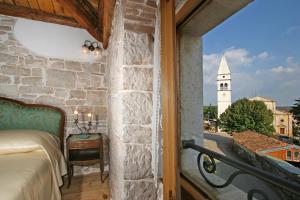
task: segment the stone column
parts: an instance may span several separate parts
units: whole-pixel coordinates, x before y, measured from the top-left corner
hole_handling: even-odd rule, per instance
[[[149,200],[156,199],[156,192],[151,165],[152,157],[151,152],[152,136],[151,127],[152,117],[153,61],[153,50],[156,9],[156,5],[154,1],[150,0],[120,0],[116,2],[114,14],[112,35],[110,39],[108,57],[109,81],[109,113],[110,123],[109,127],[110,147],[110,183],[112,198],[116,200],[129,199],[142,199]]]

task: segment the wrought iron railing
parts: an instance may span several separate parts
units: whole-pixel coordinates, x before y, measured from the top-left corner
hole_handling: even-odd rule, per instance
[[[230,185],[234,180],[238,176],[242,174],[251,175],[263,181],[276,188],[274,191],[279,199],[286,200],[300,200],[300,184],[296,182],[285,179],[277,175],[277,176],[270,173],[261,169],[239,161],[235,160],[223,155],[200,146],[196,145],[194,140],[182,141],[183,149],[192,149],[198,152],[197,163],[199,172],[206,182],[211,186],[215,188],[224,188]],[[218,170],[217,165],[215,159],[224,163],[236,169],[230,176],[226,178],[225,182],[221,184],[214,183],[206,174],[214,174]],[[273,200],[265,191],[259,188],[253,188],[246,191],[248,200],[256,199]]]

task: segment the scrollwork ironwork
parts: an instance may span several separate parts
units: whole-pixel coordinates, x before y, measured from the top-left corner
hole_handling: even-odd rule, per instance
[[[300,186],[293,183],[287,181],[279,177],[275,177],[272,175],[252,166],[233,160],[227,157],[199,146],[195,144],[193,140],[188,140],[183,142],[183,148],[185,149],[190,148],[195,150],[199,152],[197,159],[197,163],[198,169],[200,173],[203,178],[207,183],[209,185],[216,188],[224,188],[230,185],[238,175],[251,175],[271,185],[278,187],[278,191],[275,191],[277,197],[280,197],[281,199],[285,199],[282,192],[283,190],[292,192],[294,194],[298,197],[300,196]],[[225,183],[219,184],[213,183],[206,174],[213,174],[217,172],[217,165],[215,159],[216,159],[238,170],[234,171],[227,179],[226,177]],[[251,189],[247,191],[247,199],[249,200],[258,199],[257,196],[259,196],[259,199],[268,200],[270,200],[270,198],[266,192],[260,189]]]

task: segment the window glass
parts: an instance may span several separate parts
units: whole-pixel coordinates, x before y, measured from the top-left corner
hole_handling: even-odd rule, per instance
[[[212,199],[248,199],[264,199],[296,199],[280,187],[269,182],[255,174],[247,173],[233,163],[238,162],[255,167],[262,172],[270,173],[282,179],[292,176],[297,180],[300,175],[299,162],[291,162],[293,158],[300,160],[299,153],[287,149],[280,139],[292,136],[290,116],[287,112],[294,103],[296,97],[300,96],[299,90],[300,80],[299,60],[286,54],[281,58],[273,57],[275,53],[273,46],[279,41],[283,33],[269,32],[271,36],[275,35],[279,38],[266,45],[261,36],[249,37],[249,25],[253,30],[266,32],[270,31],[266,24],[254,21],[253,16],[261,10],[260,18],[266,21],[270,20],[270,16],[274,17],[278,15],[271,11],[279,1],[273,2],[272,6],[265,1],[253,1],[252,7],[244,8],[244,11],[227,20],[219,27],[207,33],[204,27],[209,21],[210,13],[219,14],[233,5],[227,2],[243,2],[232,0],[226,1],[211,0],[208,6],[215,6],[211,11],[204,14],[206,8],[201,9],[177,28],[178,43],[178,121],[181,140],[180,159],[181,174]],[[290,83],[290,79],[297,83],[291,88],[278,82],[280,80]],[[292,53],[300,52],[300,47],[290,43]],[[221,4],[225,6],[217,12],[212,11]],[[272,20],[267,24],[276,27],[276,22]],[[287,25],[289,15],[284,15]],[[300,20],[294,21],[300,28]],[[300,42],[299,35],[293,39]],[[281,48],[277,48],[279,54],[283,53]],[[253,198],[250,198],[252,191],[256,194]],[[260,24],[260,29],[255,28],[256,24]],[[264,10],[267,6],[271,10]],[[263,48],[268,47],[268,52]],[[285,62],[285,66],[279,64]],[[279,8],[284,9],[284,5]],[[229,195],[234,193],[234,197]]]
[[[288,150],[287,153],[287,160],[291,160],[291,155],[292,155],[291,151]]]
[[[294,153],[294,160],[297,160],[298,162],[299,158],[299,153],[300,152],[296,151]]]

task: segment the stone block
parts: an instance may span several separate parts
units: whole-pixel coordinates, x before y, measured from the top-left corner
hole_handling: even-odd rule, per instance
[[[0,84],[0,95],[3,95],[9,97],[17,97],[18,95],[18,89],[16,85],[10,85]]]
[[[105,77],[101,75],[91,75],[91,82],[90,87],[94,89],[108,88],[107,87],[107,83],[106,85],[104,78],[105,80]]]
[[[83,89],[90,88],[91,84],[91,80],[87,79],[79,79],[78,77],[77,82],[77,89]]]
[[[94,106],[92,110],[93,115],[95,116],[94,120],[107,120],[107,107],[101,106]]]
[[[10,46],[9,45],[8,50],[14,54],[28,54],[29,52],[29,50],[23,47],[17,46]]]
[[[152,130],[150,127],[146,127],[138,125],[127,125],[123,127],[123,141],[127,143],[136,143],[147,144],[151,144],[152,140]]]
[[[52,96],[46,95],[42,95],[44,96],[41,96],[36,99],[36,103],[46,104],[55,105],[63,105],[64,103],[64,99],[59,98]]]
[[[47,74],[47,78],[46,85],[49,86],[56,87],[69,88],[71,89],[75,87],[76,80],[76,76],[75,72],[65,71],[53,69],[48,69],[46,73]]]
[[[74,118],[74,112],[76,109],[77,111],[76,106],[61,106],[61,108],[65,111],[66,115],[73,115],[73,120]]]
[[[1,67],[0,72],[6,75],[15,75],[30,76],[31,72],[31,70],[26,68],[24,68],[14,65],[4,65],[2,66]]]
[[[0,75],[0,84],[7,84],[11,83],[11,78],[8,76]]]
[[[72,100],[68,100],[66,101],[66,105],[84,105],[86,102],[86,100],[70,99]]]
[[[90,79],[91,75],[91,73],[87,72],[78,72],[76,73],[79,79]]]
[[[149,124],[151,123],[152,109],[152,94],[150,93],[134,92],[128,92],[124,93],[122,98],[123,106],[123,123],[126,124]]]
[[[149,6],[143,3],[144,4],[132,2],[128,1],[130,2],[127,2],[126,7],[130,8],[134,8],[148,12],[150,12],[155,13],[156,11],[156,7]]]
[[[20,86],[19,89],[20,93],[25,94],[23,93],[30,94],[53,94],[54,91],[53,88],[40,86]]]
[[[62,89],[56,88],[55,91],[54,95],[57,97],[67,98],[69,93],[68,90],[64,89]]]
[[[107,69],[107,64],[101,64],[100,71],[101,74],[105,74]]]
[[[7,52],[8,50],[8,49],[7,45],[6,45],[2,43],[0,43],[0,51],[3,52]]]
[[[24,85],[41,85],[42,83],[42,77],[24,77],[22,78],[21,79],[21,83]]]
[[[44,58],[39,57],[28,55],[30,56],[26,56],[25,59],[25,64],[31,67],[42,67],[46,65],[46,59]]]
[[[93,106],[77,106],[77,109],[79,113],[84,113],[85,115],[85,119],[87,117],[87,113],[93,113]]]
[[[107,105],[107,92],[105,91],[100,91],[94,90],[96,91],[87,91],[87,103],[90,105],[95,105],[99,106],[103,105]]]
[[[65,68],[72,71],[82,71],[81,63],[80,62],[72,61],[65,61]]]
[[[34,76],[42,76],[42,69],[40,68],[32,68],[31,71],[31,75]]]
[[[153,42],[149,35],[150,34],[142,33],[137,33],[129,31],[125,31],[124,42],[124,64],[129,65],[148,65],[152,63],[153,46]]]
[[[11,26],[6,26],[0,25],[0,31],[12,31],[12,30]]]
[[[19,80],[21,79],[20,76],[13,76],[13,82],[14,84],[18,84],[22,81]]]
[[[0,62],[7,64],[16,64],[18,62],[18,58],[17,56],[13,56],[8,54],[2,53],[0,53]]]
[[[129,200],[157,200],[157,193],[155,185],[152,181],[125,181],[124,185],[125,195],[124,199]]]
[[[151,165],[152,157],[150,145],[130,144],[125,144],[125,148],[124,167],[124,179],[127,180],[135,180],[149,178],[153,177]]]
[[[153,72],[152,68],[148,68],[130,67],[124,67],[123,70],[123,86],[125,90],[139,90],[152,91],[153,89]]]
[[[49,61],[48,67],[50,68],[59,69],[64,69],[64,61],[62,60],[58,60],[60,61]]]
[[[72,99],[85,99],[86,97],[86,92],[82,90],[71,90],[70,93],[69,98]]]
[[[84,63],[83,66],[84,71],[86,72],[99,74],[100,72],[101,64],[99,63]]]

